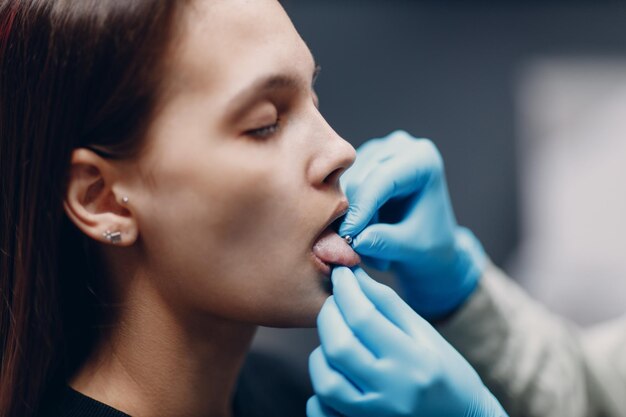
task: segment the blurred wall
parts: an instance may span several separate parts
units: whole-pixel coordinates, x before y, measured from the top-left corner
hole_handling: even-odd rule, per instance
[[[444,156],[451,195],[459,223],[470,227],[478,236],[496,264],[504,266],[520,241],[518,159],[516,154],[518,133],[516,99],[519,71],[536,56],[592,56],[620,58],[626,55],[626,6],[616,2],[568,1],[509,2],[505,1],[283,0],[296,26],[323,68],[317,86],[322,112],[333,127],[356,146],[366,139],[382,135],[399,128],[435,141]],[[256,349],[275,349],[306,370],[306,354],[317,344],[314,331],[261,329],[256,340]]]
[[[520,74],[518,101],[518,161],[520,184],[520,207],[522,239],[508,267],[509,271],[530,293],[557,313],[584,324],[590,324],[612,318],[626,312],[626,261],[624,239],[626,235],[626,193],[624,189],[626,178],[626,59],[606,59],[582,56],[561,57],[555,56],[534,59]]]

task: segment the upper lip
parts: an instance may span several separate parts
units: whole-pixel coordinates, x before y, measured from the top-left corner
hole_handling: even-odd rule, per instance
[[[327,221],[321,229],[315,238],[314,242],[316,242],[320,235],[334,222],[341,217],[347,213],[349,206],[348,200],[344,197],[339,200],[337,204],[335,209]]]

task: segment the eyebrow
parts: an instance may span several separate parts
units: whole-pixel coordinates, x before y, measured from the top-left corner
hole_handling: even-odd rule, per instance
[[[302,78],[294,74],[284,73],[282,74],[273,74],[259,79],[255,81],[249,86],[243,89],[230,100],[231,104],[229,108],[230,119],[236,119],[240,117],[259,101],[262,96],[271,92],[289,90],[295,91],[303,87],[303,83]],[[321,66],[316,63],[311,83],[313,84],[317,78],[321,70]]]

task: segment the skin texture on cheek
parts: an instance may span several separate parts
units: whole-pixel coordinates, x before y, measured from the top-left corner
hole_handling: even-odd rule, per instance
[[[198,8],[212,14],[210,23],[190,24],[185,44],[176,49],[176,89],[152,127],[149,151],[141,162],[145,171],[150,171],[154,180],[147,186],[140,211],[140,233],[145,249],[147,266],[160,294],[181,309],[193,310],[247,323],[284,326],[313,325],[320,307],[328,295],[324,284],[328,280],[313,264],[312,243],[339,200],[337,193],[315,189],[308,168],[333,157],[328,143],[339,141],[322,122],[311,101],[310,87],[314,66],[309,52],[278,3],[272,0],[258,0],[258,3],[200,2]],[[273,100],[265,98],[286,121],[277,134],[266,138],[257,138],[246,134],[246,130],[263,127],[227,121],[229,105],[244,87],[273,74],[287,74],[299,80],[297,90],[281,101],[287,112]],[[336,168],[327,163],[329,170],[326,175]],[[326,149],[324,157],[318,154]]]
[[[170,277],[159,283],[163,293],[175,304],[248,322],[257,322],[263,318],[268,325],[291,326],[313,326],[315,317],[327,295],[316,270],[311,267],[308,257],[309,242],[312,238],[311,232],[317,225],[306,217],[312,208],[307,206],[301,175],[295,175],[298,165],[293,158],[283,157],[278,149],[273,150],[273,156],[238,151],[233,155],[221,154],[218,147],[205,146],[206,151],[190,147],[184,155],[169,153],[156,164],[160,168],[155,174],[156,186],[149,197],[151,208],[143,231],[154,268]]]

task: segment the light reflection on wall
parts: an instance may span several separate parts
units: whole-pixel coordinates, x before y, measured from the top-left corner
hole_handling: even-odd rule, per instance
[[[581,323],[590,323],[614,317],[626,311],[626,179],[626,60],[597,57],[553,57],[533,60],[520,74],[519,105],[518,165],[520,174],[522,240],[520,248],[509,269],[533,295],[552,309]]]

